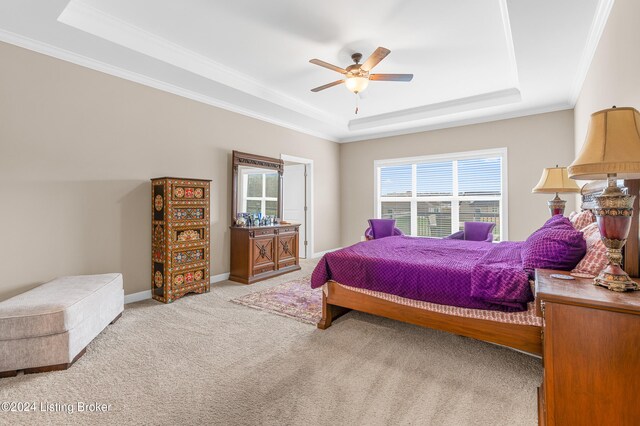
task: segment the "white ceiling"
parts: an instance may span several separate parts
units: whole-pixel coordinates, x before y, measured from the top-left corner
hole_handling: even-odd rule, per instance
[[[179,0],[3,0],[0,4],[0,40],[2,40],[187,97],[335,141],[344,142],[572,108],[614,0],[397,0],[306,1],[294,0]],[[391,49],[391,54],[375,68],[375,73],[414,73],[412,83],[372,81],[359,102],[360,112],[354,115],[356,97],[341,85],[313,94],[309,89],[339,79],[341,75],[307,62],[313,57],[344,67],[351,63],[350,55],[358,50],[366,58],[378,45]]]

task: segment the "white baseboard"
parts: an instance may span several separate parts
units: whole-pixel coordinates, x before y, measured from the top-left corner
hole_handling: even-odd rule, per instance
[[[126,295],[124,297],[124,303],[127,304],[136,302],[152,298],[152,294],[151,290],[147,290],[143,291]],[[227,280],[231,274],[227,273],[216,275],[210,277],[210,282],[211,284]]]
[[[210,277],[210,283],[213,284],[219,282],[224,281],[229,279],[230,273],[222,273],[224,274],[220,274],[213,276]]]
[[[139,292],[131,294],[125,295],[124,298],[124,303],[127,304],[136,302],[148,299],[151,299],[152,295],[152,294],[151,290],[147,290],[145,291]]]
[[[323,256],[324,254],[338,250],[342,248],[343,247],[337,247],[337,248],[326,250],[321,252],[313,253],[311,257],[312,258],[319,258]]]

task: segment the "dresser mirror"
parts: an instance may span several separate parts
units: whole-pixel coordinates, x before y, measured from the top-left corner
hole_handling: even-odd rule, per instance
[[[272,219],[280,219],[282,215],[282,176],[284,168],[284,162],[279,159],[234,151],[232,155],[233,167],[232,192],[232,225],[247,225],[247,215],[249,219],[248,224],[252,224],[257,218],[264,219],[263,224],[272,224]]]

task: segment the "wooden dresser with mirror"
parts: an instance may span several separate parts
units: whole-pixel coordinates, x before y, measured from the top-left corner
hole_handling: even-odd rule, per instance
[[[250,284],[279,275],[301,269],[299,263],[299,224],[280,224],[283,210],[282,193],[282,177],[284,170],[284,162],[278,159],[233,151],[232,200],[231,253],[230,280],[246,284]],[[242,214],[246,215],[276,218],[278,223],[237,225]]]

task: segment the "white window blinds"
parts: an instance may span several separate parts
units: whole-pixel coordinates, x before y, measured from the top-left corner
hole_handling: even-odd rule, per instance
[[[503,189],[505,185],[504,166],[506,159],[506,150],[492,150],[482,152],[455,154],[449,156],[425,157],[403,160],[384,160],[375,162],[376,174],[376,207],[377,217],[395,219],[397,227],[408,235],[428,237],[444,237],[463,228],[466,221],[483,221],[495,223],[494,240],[505,239],[504,213],[505,209]]]

